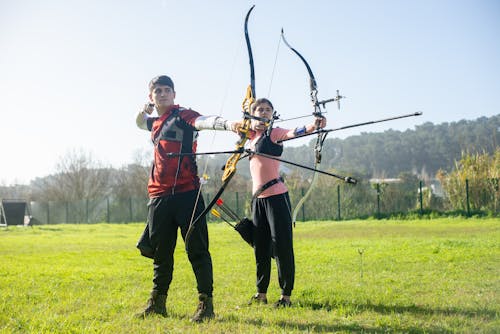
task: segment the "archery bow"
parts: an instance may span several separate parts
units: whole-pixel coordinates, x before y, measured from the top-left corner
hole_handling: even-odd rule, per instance
[[[250,69],[250,83],[247,88],[245,97],[242,103],[243,115],[243,120],[239,130],[240,139],[236,142],[236,146],[234,151],[228,159],[224,167],[224,171],[222,177],[222,185],[211,201],[199,215],[195,220],[190,223],[185,239],[185,245],[187,251],[188,249],[189,239],[198,221],[202,219],[211,209],[216,203],[226,188],[232,178],[236,172],[236,165],[244,152],[244,148],[245,144],[249,138],[251,126],[251,121],[252,117],[250,111],[251,106],[255,100],[255,76],[253,55],[248,30],[248,21],[251,13],[255,6],[254,4],[248,11],[245,18],[244,27],[245,38],[248,52]]]
[[[328,100],[318,101],[318,89],[316,80],[310,66],[303,56],[287,42],[285,38],[283,28],[281,31],[281,36],[286,46],[298,56],[306,67],[309,75],[310,93],[311,100],[314,110],[312,115],[318,118],[320,117],[324,117],[321,109],[322,105],[324,109],[326,103],[332,102],[336,101],[339,109],[340,109],[340,99],[344,97],[339,95],[339,91],[337,89],[337,96]],[[315,158],[314,169],[317,169],[321,162],[323,144],[328,134],[317,131],[318,134],[314,149],[315,153]],[[295,223],[298,212],[309,196],[318,178],[318,174],[314,171],[312,181],[306,193],[297,204],[292,215],[292,220],[295,225]]]

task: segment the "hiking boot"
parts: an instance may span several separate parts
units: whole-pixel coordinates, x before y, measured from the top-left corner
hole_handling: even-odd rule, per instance
[[[267,304],[268,302],[266,297],[260,297],[259,293],[255,293],[257,294],[253,295],[248,303],[248,305],[257,304]]]
[[[167,294],[160,294],[156,291],[152,291],[149,299],[148,300],[146,308],[140,313],[135,316],[138,318],[144,318],[151,315],[158,314],[164,317],[167,317],[166,302]]]
[[[205,319],[209,319],[214,317],[215,315],[213,311],[213,304],[212,297],[209,297],[207,294],[201,293],[199,295],[199,302],[196,310],[192,318],[191,319],[192,322],[203,322]]]
[[[283,299],[279,299],[276,303],[273,304],[273,307],[276,308],[282,308],[291,307],[292,304],[291,301]]]

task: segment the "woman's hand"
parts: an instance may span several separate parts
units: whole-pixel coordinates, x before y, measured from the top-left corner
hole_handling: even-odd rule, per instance
[[[326,122],[327,124],[326,118],[322,116],[318,116],[317,118],[316,116],[315,125],[316,129],[321,129],[325,127],[326,127]]]
[[[306,133],[310,133],[323,128],[325,127],[327,122],[325,117],[321,116],[317,116],[314,123],[308,124],[310,125],[305,126],[305,131]]]

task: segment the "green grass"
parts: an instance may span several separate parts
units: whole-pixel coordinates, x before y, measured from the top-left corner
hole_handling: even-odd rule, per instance
[[[443,219],[432,220],[320,222],[299,223],[294,230],[296,265],[296,285],[292,298],[294,305],[291,309],[275,310],[270,306],[245,306],[254,291],[254,262],[252,250],[225,224],[210,224],[209,229],[214,268],[214,299],[216,319],[202,324],[191,324],[189,319],[195,309],[197,296],[194,277],[180,238],[177,245],[174,278],[167,302],[169,318],[154,317],[144,320],[133,319],[133,315],[144,307],[151,286],[152,270],[151,261],[138,255],[135,245],[144,224],[48,225],[29,228],[10,227],[0,229],[0,333],[300,333],[323,332],[393,333],[500,333],[500,222],[496,219]],[[273,302],[279,297],[276,268],[274,264],[268,298]]]

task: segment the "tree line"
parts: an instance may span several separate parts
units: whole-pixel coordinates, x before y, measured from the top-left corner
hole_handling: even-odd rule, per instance
[[[455,168],[455,162],[461,159],[463,153],[473,154],[478,153],[487,153],[492,155],[500,144],[500,114],[492,117],[482,117],[471,121],[465,120],[435,125],[429,122],[416,126],[414,130],[399,131],[389,130],[379,133],[364,133],[344,139],[332,138],[326,140],[324,145],[322,166],[346,172],[350,171],[371,178],[396,178],[400,173],[409,172],[423,176],[434,177],[439,170],[450,172]],[[285,157],[290,160],[306,163],[314,160],[312,155],[314,140],[307,146],[285,148]]]
[[[498,154],[500,115],[489,117],[482,117],[475,120],[439,124],[425,123],[412,130],[401,131],[389,130],[379,133],[363,133],[343,139],[332,138],[325,141],[321,169],[367,181],[371,178],[395,178],[406,175],[413,175],[414,179],[427,180],[439,177],[442,182],[446,183],[445,179],[464,167],[458,163],[468,156],[480,158],[484,156],[493,157]],[[57,162],[55,173],[31,181],[29,185],[7,186],[0,186],[0,198],[24,198],[34,201],[68,201],[108,197],[123,198],[147,198],[146,186],[149,174],[151,152],[140,152],[133,162],[120,168],[111,168],[94,159],[91,154],[82,150],[75,150],[68,153]],[[199,156],[200,173],[205,170],[209,178],[204,186],[204,191],[214,193],[221,184],[222,167],[227,159],[227,155]],[[294,193],[308,185],[313,173],[282,163],[284,175],[288,186]],[[309,144],[298,147],[285,147],[283,158],[301,164],[312,166],[314,157],[313,152],[314,138]],[[238,172],[228,186],[227,192],[252,192],[247,158],[238,163]],[[463,172],[461,177],[469,173]]]

